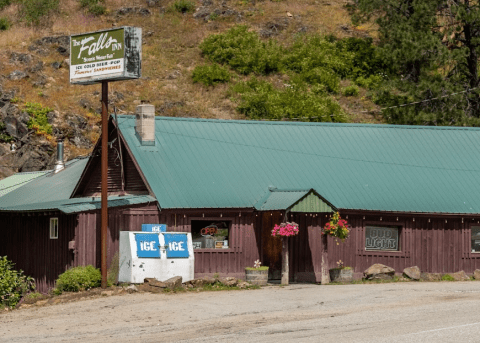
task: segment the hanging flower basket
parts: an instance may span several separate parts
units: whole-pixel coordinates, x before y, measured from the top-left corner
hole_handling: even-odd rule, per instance
[[[298,235],[299,231],[299,228],[297,223],[293,222],[285,222],[287,223],[282,223],[279,225],[275,225],[275,226],[272,231],[272,236],[275,237],[288,237]]]
[[[323,229],[323,234],[327,234],[343,241],[348,238],[349,234],[348,224],[346,220],[342,219],[341,218],[338,212],[334,213],[330,221],[331,222],[326,223]]]

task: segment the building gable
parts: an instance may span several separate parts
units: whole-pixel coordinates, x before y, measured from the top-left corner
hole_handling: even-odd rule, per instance
[[[108,176],[108,192],[110,195],[121,194],[150,194],[147,186],[136,164],[129,151],[125,145],[112,120],[110,120],[109,123]],[[73,197],[100,196],[101,192],[101,139],[99,139],[86,168],[72,196]]]

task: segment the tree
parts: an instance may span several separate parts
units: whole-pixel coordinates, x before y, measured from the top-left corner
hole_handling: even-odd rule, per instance
[[[452,125],[480,125],[480,100],[479,93],[475,88],[479,86],[478,59],[480,52],[480,6],[477,1],[467,0],[357,0],[351,7],[354,23],[372,19],[379,25],[379,46],[383,56],[398,72],[394,84],[397,90],[395,95],[385,91],[377,97],[386,105],[398,105],[402,103],[435,99],[410,106],[388,110],[384,113],[388,120],[395,123],[408,124]]]

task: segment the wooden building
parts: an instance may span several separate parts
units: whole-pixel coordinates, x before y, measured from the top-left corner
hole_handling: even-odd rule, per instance
[[[244,269],[258,259],[270,267],[270,278],[280,278],[281,260],[281,241],[270,236],[273,226],[286,220],[300,223],[300,235],[289,239],[291,280],[301,282],[321,282],[322,249],[321,229],[336,210],[351,224],[351,237],[339,245],[328,239],[328,266],[334,268],[338,259],[353,267],[357,278],[373,263],[384,263],[401,273],[403,268],[416,265],[425,272],[453,272],[464,269],[468,274],[480,267],[480,187],[477,181],[480,175],[479,128],[463,128],[315,123],[236,121],[157,117],[149,118],[141,113],[136,116],[118,116],[118,120],[111,119],[109,129],[109,220],[108,265],[118,250],[119,231],[139,231],[142,223],[165,223],[171,231],[191,232],[195,242],[195,276],[214,275],[244,277]],[[62,171],[41,176],[0,198],[0,256],[6,255],[28,274],[36,278],[39,289],[45,291],[53,286],[57,275],[72,266],[90,264],[100,267],[100,161],[98,144],[90,158],[71,162]],[[219,230],[212,246],[202,235],[202,229],[213,226]]]

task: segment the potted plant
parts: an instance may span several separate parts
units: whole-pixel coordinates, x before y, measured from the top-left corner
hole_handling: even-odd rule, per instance
[[[353,281],[353,270],[351,267],[345,266],[343,261],[339,260],[337,263],[337,268],[334,268],[329,270],[331,282],[349,282]]]
[[[299,231],[298,224],[294,222],[286,222],[275,226],[272,231],[272,237],[282,237],[282,270],[281,285],[289,285],[289,270],[288,259],[289,261],[288,252],[288,237],[298,235]]]
[[[245,276],[246,274],[245,280],[250,283],[256,285],[264,286],[267,284],[268,280],[268,273],[269,267],[267,266],[263,266],[262,268],[260,260],[256,260],[253,267],[246,267],[245,270]]]
[[[348,229],[348,225],[347,221],[341,218],[338,212],[335,212],[332,217],[330,221],[326,223],[323,229],[323,234],[328,235],[335,237],[338,246],[339,245],[338,238],[343,242],[348,238],[350,230]]]

